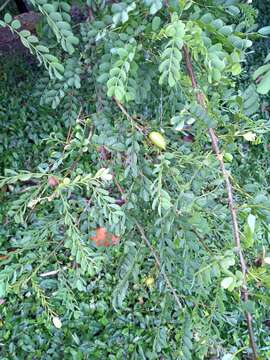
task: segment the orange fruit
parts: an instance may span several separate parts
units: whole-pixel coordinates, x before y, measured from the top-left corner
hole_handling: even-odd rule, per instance
[[[95,246],[100,247],[107,247],[115,245],[119,243],[119,237],[113,234],[108,232],[104,227],[100,227],[95,230],[95,236],[93,236],[89,239],[94,242]]]

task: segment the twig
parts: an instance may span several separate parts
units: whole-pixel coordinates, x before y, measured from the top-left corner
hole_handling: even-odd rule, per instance
[[[6,7],[11,0],[6,0],[6,1],[0,8],[0,12]]]
[[[86,21],[91,20],[89,21],[94,21],[95,19],[94,15],[93,14],[92,8],[90,7],[88,7],[88,16]]]
[[[90,207],[92,202],[91,198],[85,201],[87,201],[87,202],[85,207],[80,215],[77,219],[76,222],[76,226],[79,227],[80,222],[82,214],[83,215],[87,210],[88,212],[89,207]]]
[[[141,237],[144,241],[151,251],[160,270],[160,271],[162,274],[168,287],[171,291],[174,298],[180,310],[181,309],[183,308],[180,300],[166,273],[162,270],[160,259],[156,251],[151,244],[149,240],[148,240],[142,227],[136,221],[136,225],[140,233]]]
[[[78,155],[77,157],[71,164],[68,168],[66,172],[65,177],[69,176],[73,171],[75,169],[83,154],[83,151],[81,150]],[[90,141],[92,137],[93,133],[93,129],[91,126],[87,140]]]
[[[122,104],[115,98],[113,98],[119,108],[122,112],[127,118],[134,126],[137,130],[144,134],[145,132],[145,128],[144,130],[143,126],[138,125],[134,119],[130,116]]]
[[[65,142],[67,146],[70,142],[71,134],[72,129],[71,131],[72,128],[70,124],[68,131],[67,138],[66,137],[66,142]]]
[[[68,269],[66,268],[68,267],[63,267],[63,269],[59,269],[43,273],[42,273],[38,276],[43,277],[53,276],[59,273],[60,271]]]
[[[195,234],[198,239],[198,240],[200,243],[204,248],[204,249],[212,255],[213,255],[213,252],[212,251],[205,242],[204,239],[195,228],[192,228],[192,232]]]
[[[65,151],[67,146],[70,144],[73,134],[74,131],[72,130],[72,126],[69,126],[68,133],[65,141],[65,145],[63,150],[63,154]],[[77,116],[76,123],[80,123],[80,119],[82,111],[82,107],[80,107],[79,111]]]
[[[124,196],[124,191],[114,176],[114,181],[117,188],[121,195]]]
[[[229,207],[231,215],[233,230],[233,234],[239,258],[241,269],[243,275],[242,296],[245,303],[248,301],[247,275],[247,269],[241,246],[240,235],[238,223],[237,219],[236,208],[234,203],[232,186],[230,180],[228,173],[225,168],[225,167],[222,155],[221,155],[218,143],[218,139],[213,128],[209,128],[208,131],[211,141],[213,150],[219,162],[221,170],[226,186]],[[188,74],[190,78],[193,88],[196,92],[197,103],[207,110],[205,102],[205,97],[202,91],[198,89],[197,83],[188,49],[185,45],[183,51]],[[257,355],[256,346],[254,338],[254,333],[252,323],[252,316],[247,310],[245,313],[247,325],[249,336],[250,345],[252,350],[253,358],[255,360],[257,359]]]

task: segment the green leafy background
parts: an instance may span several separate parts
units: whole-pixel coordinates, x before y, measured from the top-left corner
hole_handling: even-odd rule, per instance
[[[1,57],[0,116],[1,130],[0,139],[0,221],[0,268],[0,359],[223,359],[250,359],[249,341],[243,312],[251,312],[259,359],[270,358],[269,315],[269,234],[270,212],[269,183],[269,149],[268,68],[262,68],[268,51],[269,5],[258,2],[252,5],[242,1],[164,1],[154,0],[113,2],[101,0],[78,1],[75,6],[66,2],[31,0],[28,6],[42,15],[35,36],[21,29],[11,3],[4,11],[0,26],[12,29],[32,55]],[[232,181],[241,232],[241,240],[248,267],[249,302],[243,303],[240,292],[242,277],[234,244],[227,198],[223,180],[207,134],[208,127],[215,127],[226,167]],[[181,52],[184,43],[189,47],[199,87],[206,94],[207,112],[196,103]],[[106,248],[95,247],[91,239],[97,227],[104,227],[121,238],[118,245]],[[166,141],[166,150],[162,151],[150,141],[148,135],[152,131],[160,132]],[[166,278],[172,285],[181,304],[179,309]],[[140,231],[141,227],[153,249],[149,249]],[[160,267],[153,255],[153,250],[159,255]],[[56,187],[49,182],[52,178],[57,182]]]

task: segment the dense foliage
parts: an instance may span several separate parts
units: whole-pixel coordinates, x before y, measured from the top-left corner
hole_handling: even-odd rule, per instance
[[[10,2],[5,8],[0,26],[12,30],[32,55],[1,57],[0,120],[2,130],[0,136],[0,220],[3,225],[0,229],[0,345],[1,359],[218,359],[227,360],[252,358],[244,312],[252,313],[254,335],[259,359],[270,359],[269,310],[270,264],[269,245],[270,201],[269,192],[269,114],[268,110],[269,70],[266,41],[269,30],[269,17],[257,25],[258,12],[266,16],[267,11],[245,1],[231,0],[169,0],[115,1],[97,0],[77,1],[75,6],[67,1],[29,0],[29,7],[42,15],[35,34],[23,29]],[[247,278],[249,300],[244,302],[240,292],[244,281],[234,241],[226,187],[208,133],[208,128],[215,128],[223,160],[232,181],[242,244],[248,269]],[[182,49],[188,48],[199,89],[205,96],[206,109],[197,102],[198,89],[193,90]],[[100,234],[104,227],[107,235],[105,241]]]

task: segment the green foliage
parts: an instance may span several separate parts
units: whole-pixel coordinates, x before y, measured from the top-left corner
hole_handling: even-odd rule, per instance
[[[0,109],[1,134],[0,219],[5,226],[0,228],[0,299],[1,303],[0,330],[1,358],[74,359],[219,359],[246,358],[250,355],[248,336],[243,314],[247,310],[253,314],[255,337],[261,359],[269,358],[270,350],[267,325],[269,301],[269,228],[270,214],[268,150],[269,128],[267,111],[261,111],[260,98],[252,81],[247,64],[254,40],[261,35],[255,33],[255,12],[251,5],[238,1],[131,1],[113,2],[101,0],[76,1],[76,7],[87,16],[76,20],[69,2],[31,1],[33,9],[40,12],[42,19],[37,35],[27,33],[11,15],[6,15],[0,24],[14,31],[43,67],[23,63],[5,66],[1,76]],[[248,265],[249,302],[243,304],[240,293],[243,280],[233,239],[226,190],[207,133],[208,127],[215,127],[225,165],[233,184],[243,247]],[[184,45],[189,50],[199,87],[205,95],[206,110],[196,103],[196,95],[191,84],[182,52]],[[104,228],[120,240],[116,245],[100,247],[93,240],[98,228]],[[163,146],[155,146],[151,141],[151,131],[164,138]],[[141,225],[152,248],[147,247],[136,224]],[[258,70],[255,77],[266,74],[266,70]],[[175,294],[182,305],[181,310],[175,301]],[[265,36],[268,29],[258,31]],[[168,280],[176,292],[172,294]]]
[[[254,80],[258,80],[259,84],[257,88],[258,92],[261,94],[266,94],[269,92],[270,88],[269,84],[270,80],[270,64],[268,64],[268,63],[270,59],[270,55],[268,55],[265,60],[265,65],[261,66],[255,71],[253,76]]]
[[[53,2],[53,4],[46,1],[40,0],[30,0],[34,7],[38,9],[41,14],[43,14],[46,21],[50,29],[56,37],[57,42],[61,44],[62,49],[70,54],[72,54],[75,50],[74,46],[78,45],[79,39],[75,36],[74,36],[70,22],[71,22],[70,9],[71,9],[70,5],[66,2]]]
[[[173,14],[171,24],[166,27],[165,31],[165,35],[170,38],[171,38],[166,45],[161,57],[162,62],[159,66],[159,70],[162,75],[160,76],[159,83],[163,85],[165,78],[168,78],[168,83],[170,87],[175,86],[180,79],[180,65],[182,58],[181,50],[183,45],[183,39],[185,32],[185,27],[184,23],[179,20],[177,14]]]
[[[49,48],[41,44],[40,45],[38,38],[30,33],[30,31],[24,29],[20,31],[21,25],[20,20],[12,20],[11,14],[7,13],[2,21],[0,19],[0,27],[7,27],[20,38],[20,40],[25,47],[29,49],[30,52],[36,56],[40,63],[42,63],[48,71],[51,78],[57,77],[55,78],[62,78],[61,72],[62,74],[64,70],[63,66],[55,56],[49,53]]]
[[[136,82],[131,77],[131,75],[136,76],[137,70],[137,66],[135,62],[133,62],[136,52],[136,46],[132,45],[128,45],[127,48],[115,48],[111,49],[111,53],[117,56],[116,60],[110,68],[109,76],[109,80],[107,82],[107,89],[108,87],[107,95],[110,97],[115,97],[119,102],[134,100],[136,96],[136,92],[132,86],[134,82],[136,87]],[[99,82],[103,82],[105,77],[108,78],[105,72],[99,78]]]

